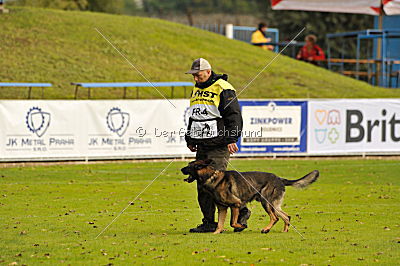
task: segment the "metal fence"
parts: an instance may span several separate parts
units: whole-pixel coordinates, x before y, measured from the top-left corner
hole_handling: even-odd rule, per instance
[[[253,32],[257,29],[256,27],[240,26],[233,26],[233,39],[234,39],[250,43],[251,41],[251,36]],[[219,34],[224,35],[226,35],[226,25],[224,24],[197,24],[193,26],[197,28],[198,28]],[[275,28],[268,28],[266,31],[267,38],[270,38],[272,43],[279,43],[279,30]],[[274,49],[275,52],[279,52],[279,47],[277,44]]]

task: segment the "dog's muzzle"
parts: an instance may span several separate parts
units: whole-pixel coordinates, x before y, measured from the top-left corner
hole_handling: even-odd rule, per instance
[[[189,167],[185,167],[181,169],[181,172],[185,175],[189,175],[188,178],[184,179],[185,182],[191,183],[196,180],[195,178],[191,176],[190,172],[190,168]]]
[[[191,183],[195,181],[196,179],[190,175],[189,176],[189,177],[183,180],[186,182]]]

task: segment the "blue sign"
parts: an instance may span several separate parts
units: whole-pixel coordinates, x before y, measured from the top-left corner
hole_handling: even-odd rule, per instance
[[[243,121],[243,128],[242,135],[238,143],[239,153],[301,153],[306,152],[307,130],[307,101],[272,101],[264,100],[256,101],[241,100],[240,103],[242,111]]]

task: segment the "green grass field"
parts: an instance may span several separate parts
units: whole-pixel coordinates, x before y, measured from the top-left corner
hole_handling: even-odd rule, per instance
[[[192,76],[184,74],[195,58],[203,57],[208,59],[216,72],[229,74],[231,82],[240,92],[275,55],[241,41],[229,40],[223,36],[183,25],[156,19],[88,12],[79,12],[34,8],[10,7],[10,14],[0,14],[0,51],[1,55],[0,66],[0,82],[48,82],[55,84],[53,88],[46,89],[44,97],[48,99],[71,99],[74,95],[74,88],[70,82],[89,82],[146,81],[94,30],[97,28],[110,39],[150,81],[192,81]],[[379,88],[287,57],[282,55],[241,94],[241,98],[359,98],[400,97],[400,90]],[[122,97],[122,89],[112,89],[100,88],[91,93],[94,99],[113,99]],[[0,99],[23,99],[27,97],[27,89],[9,88],[0,88]],[[153,88],[143,88],[140,94],[142,98],[162,98]],[[41,98],[40,89],[34,89],[32,98]],[[128,98],[135,98],[135,91],[133,87],[128,92]],[[183,90],[176,89],[175,97],[183,98]],[[170,95],[170,88],[160,88],[165,95]],[[86,91],[81,89],[80,98],[86,98]],[[303,27],[299,25],[298,31]]]
[[[258,201],[248,205],[253,213],[249,222],[249,228],[241,233],[233,233],[232,229],[220,235],[187,233],[189,229],[200,222],[201,216],[197,206],[195,184],[183,183],[179,169],[185,165],[184,161],[174,162],[101,236],[95,239],[97,234],[152,180],[167,166],[169,162],[133,162],[80,165],[32,166],[0,169],[0,215],[1,223],[0,262],[6,265],[13,263],[32,265],[41,263],[50,265],[61,264],[90,264],[94,265],[143,263],[190,264],[244,263],[249,264],[263,263],[299,265],[364,265],[371,264],[394,265],[400,260],[400,225],[399,216],[400,184],[399,180],[400,164],[399,160],[308,159],[304,160],[231,160],[234,167],[241,170],[260,170],[273,172],[281,176],[297,178],[314,169],[319,169],[321,173],[320,179],[306,190],[287,189],[283,208],[293,217],[292,223],[305,238],[304,240],[292,227],[288,233],[282,233],[283,221],[279,222],[268,235],[261,234],[260,229],[268,223],[266,215]]]

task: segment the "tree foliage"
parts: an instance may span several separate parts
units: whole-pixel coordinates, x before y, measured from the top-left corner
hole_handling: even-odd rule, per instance
[[[352,31],[368,29],[373,27],[374,17],[369,15],[336,13],[299,11],[277,10],[272,10],[271,5],[269,0],[172,0],[168,1],[160,0],[144,0],[143,11],[145,15],[155,16],[159,15],[164,17],[168,14],[187,14],[189,8],[193,16],[197,14],[228,14],[232,16],[239,15],[252,15],[262,21],[266,22],[269,27],[278,28],[280,31],[280,40],[291,40],[304,26],[306,29],[302,35],[297,40],[302,41],[307,34],[315,34],[319,38],[318,42],[325,50],[327,45],[325,35],[329,33]],[[348,50],[354,50],[355,43],[350,40],[346,42]],[[339,44],[332,44],[334,49],[339,49]],[[221,23],[227,23],[221,20]]]
[[[286,40],[291,39],[301,28],[307,27],[301,39],[306,35],[312,33],[319,37],[319,43],[324,47],[326,44],[324,36],[328,33],[351,31],[372,28],[373,24],[373,17],[368,15],[314,12],[298,11],[280,11],[271,9],[270,1],[266,0],[156,0],[142,0],[143,8],[139,10],[134,0],[24,0],[15,0],[16,4],[42,7],[57,8],[67,10],[85,10],[110,13],[123,13],[132,15],[159,16],[165,17],[166,15],[185,14],[189,18],[198,14],[209,14],[214,13],[218,14],[241,15],[252,15],[256,17],[261,21],[265,21],[268,26],[280,29],[280,40]]]

